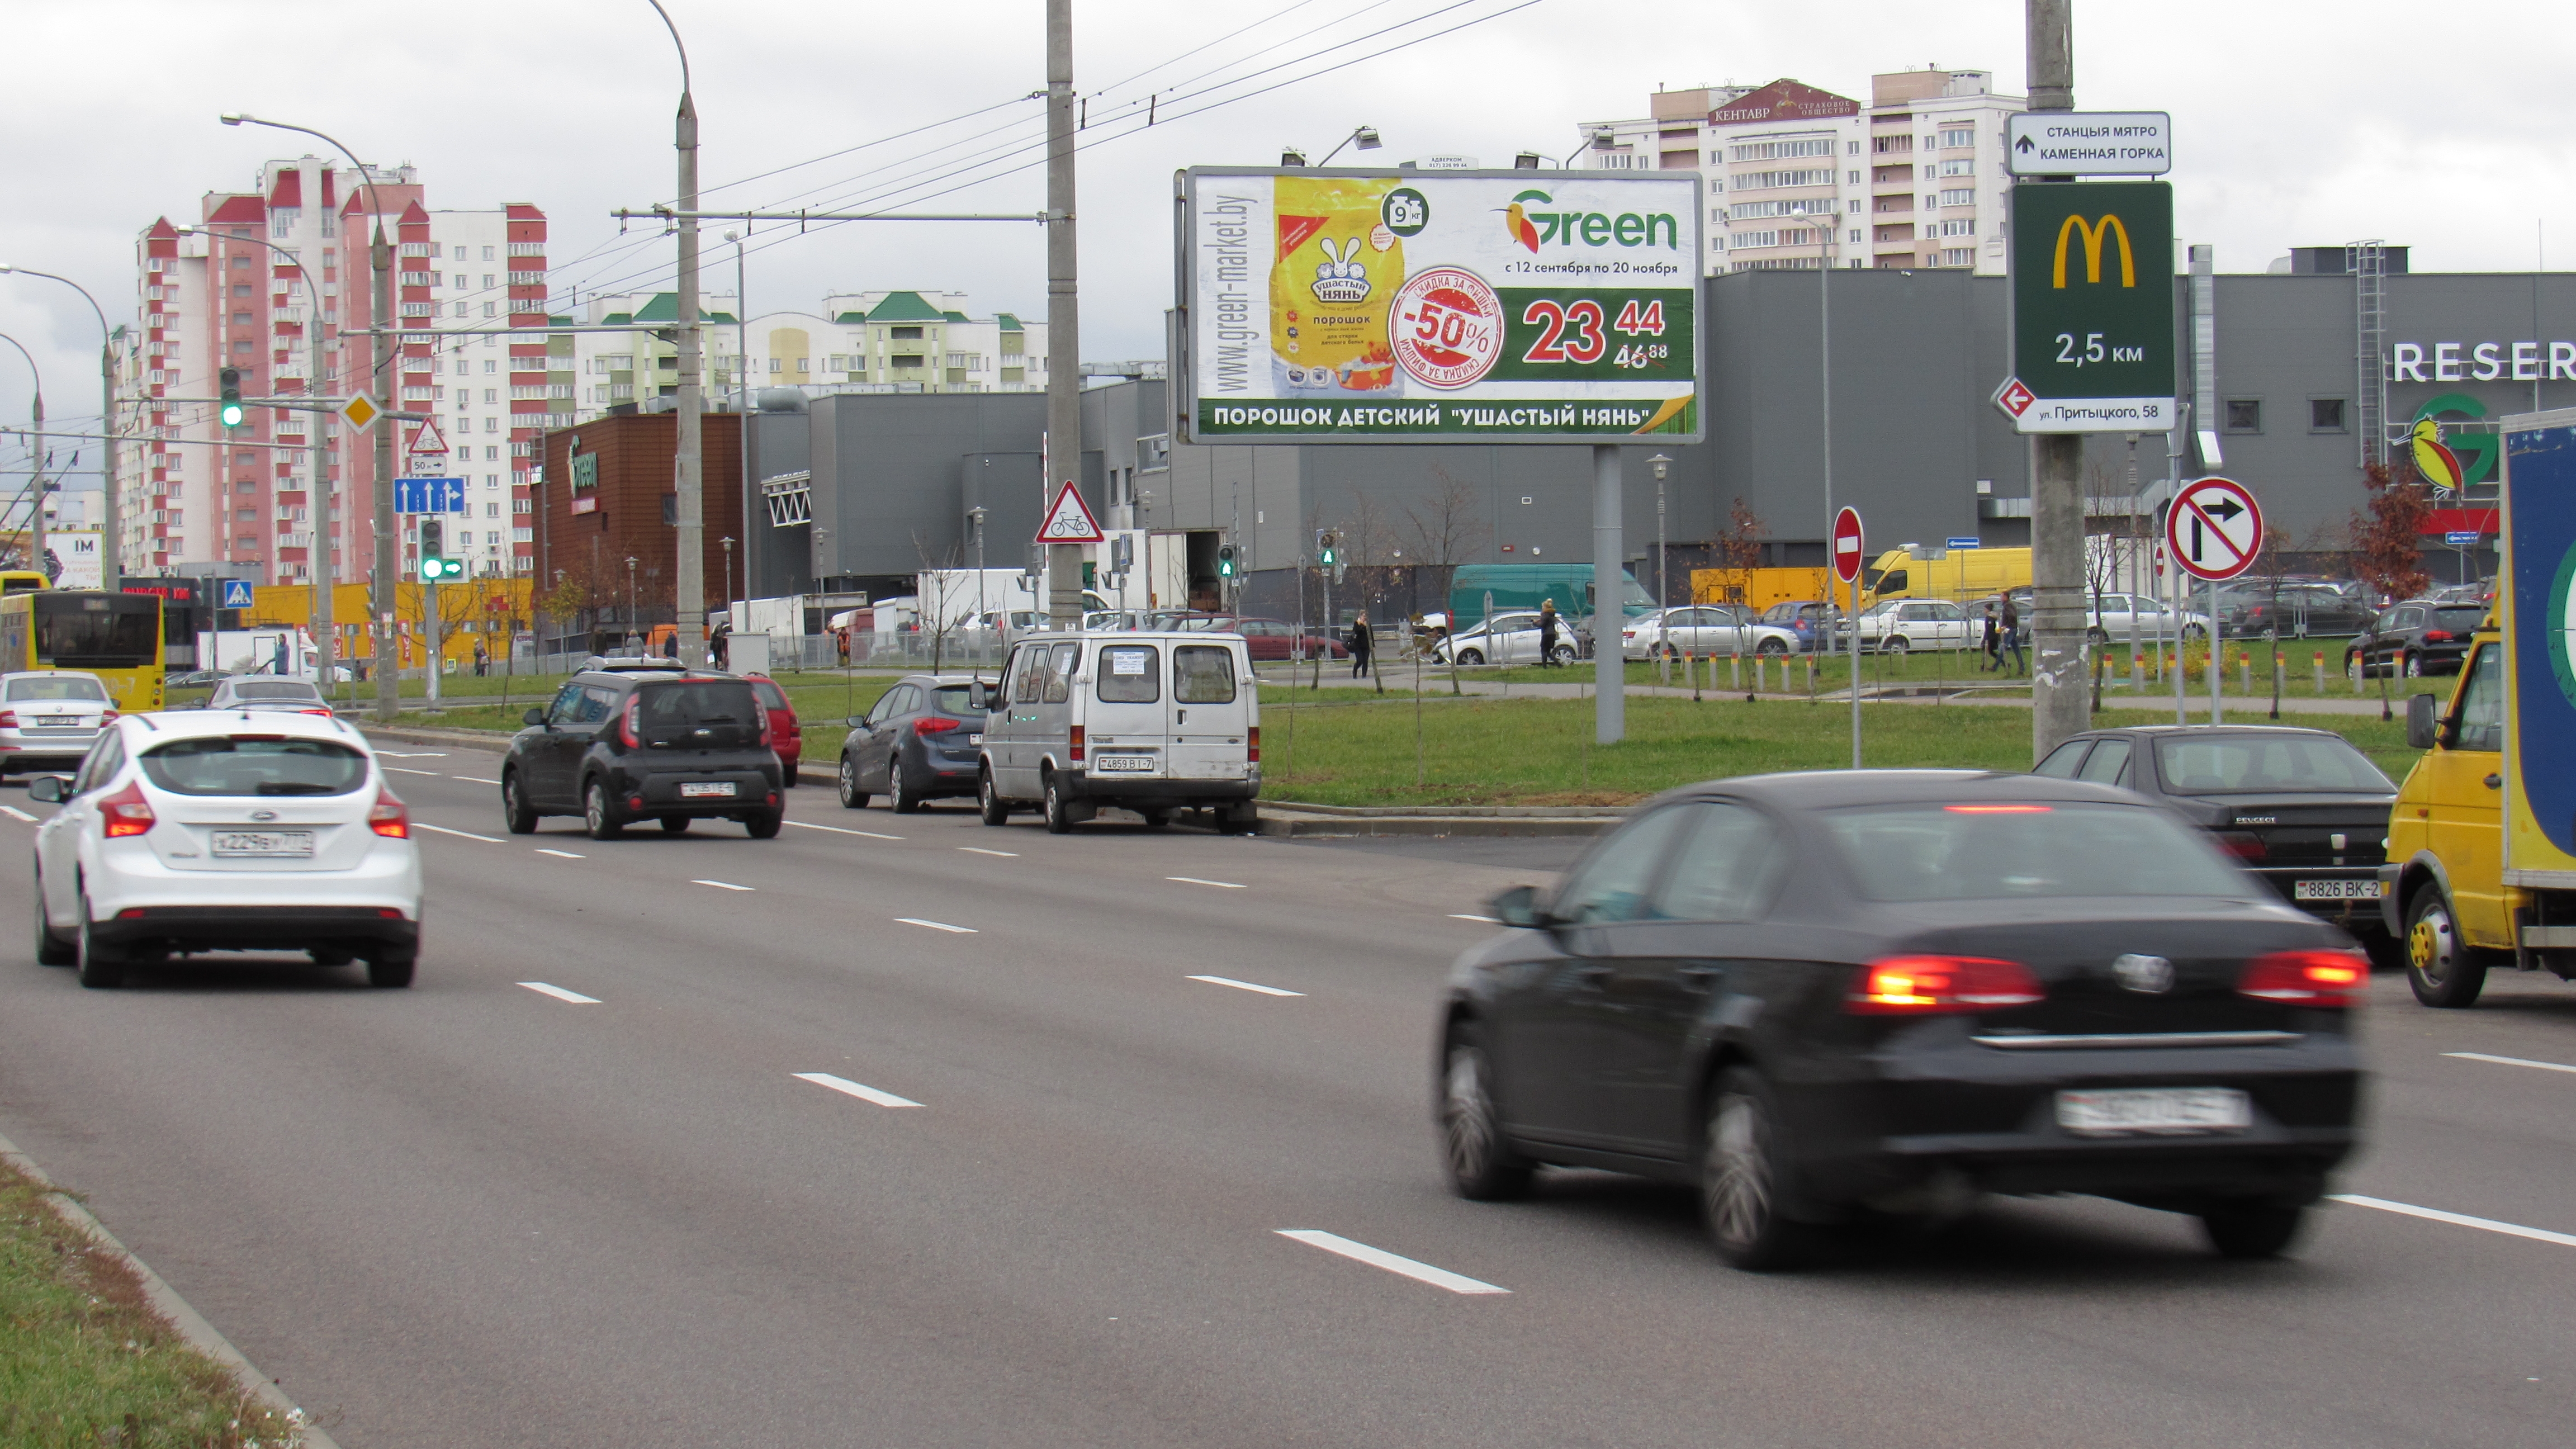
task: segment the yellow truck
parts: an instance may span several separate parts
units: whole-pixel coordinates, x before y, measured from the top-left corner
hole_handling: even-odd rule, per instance
[[[2495,609],[2475,635],[2449,698],[2413,695],[2406,720],[2409,746],[2424,751],[2402,784],[2392,811],[2380,880],[2382,921],[2404,941],[2408,979],[2418,1001],[2433,1007],[2467,1007],[2477,1000],[2489,969],[2506,965],[2576,979],[2576,746],[2576,665],[2570,647],[2576,586],[2576,408],[2507,417],[2502,425],[2505,466],[2500,585]]]
[[[2023,548],[1952,549],[1940,560],[1917,561],[1903,548],[1884,551],[1863,573],[1864,604],[1897,598],[1964,601],[1981,599],[2032,585],[2031,549]]]

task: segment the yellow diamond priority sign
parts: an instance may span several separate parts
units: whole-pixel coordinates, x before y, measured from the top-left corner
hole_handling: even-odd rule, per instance
[[[382,409],[364,394],[353,395],[339,411],[339,415],[355,430],[366,431],[375,419],[382,414]]]

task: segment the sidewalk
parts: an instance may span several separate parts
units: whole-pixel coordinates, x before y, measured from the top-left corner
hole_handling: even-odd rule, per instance
[[[2030,697],[2023,693],[2002,694],[1985,691],[2027,688],[2026,683],[2008,686],[1952,684],[1943,689],[1925,684],[1863,690],[1865,704],[1952,705],[2030,707]],[[1509,683],[1467,680],[1460,685],[1472,697],[1589,698],[1594,691],[1590,679],[1560,683]],[[2279,705],[2284,716],[2295,713],[2376,717],[2382,706],[2375,693],[2357,698],[2283,697]],[[2174,702],[2170,692],[2105,688],[2104,709],[2168,711]],[[2268,693],[2249,697],[2231,693],[2222,696],[2222,720],[2240,723],[2255,717],[2267,718],[2272,704]],[[1629,685],[1625,693],[1631,697],[1693,698],[1693,690],[1682,686]],[[2209,697],[2203,692],[2185,696],[2185,705],[2192,723],[2208,721]],[[1812,697],[1802,691],[1760,691],[1753,696],[1757,701],[1805,703]],[[1848,690],[1820,691],[1811,698],[1820,703],[1848,704]],[[1743,691],[1701,689],[1702,700],[1738,699]],[[2403,696],[2392,692],[2389,708],[2393,717],[2403,716]]]

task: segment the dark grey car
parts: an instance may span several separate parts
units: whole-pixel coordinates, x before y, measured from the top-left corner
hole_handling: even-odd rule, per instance
[[[840,802],[849,809],[865,808],[872,795],[884,795],[893,811],[910,814],[931,798],[975,796],[986,712],[970,707],[968,696],[975,676],[918,674],[904,677],[886,691],[865,716],[849,720],[836,774]]]
[[[755,838],[774,838],[782,826],[781,764],[769,741],[769,715],[747,681],[729,675],[586,673],[573,676],[544,709],[530,709],[502,765],[502,801],[507,829],[516,834],[532,833],[543,815],[578,814],[593,839],[614,840],[628,824],[652,819],[667,833],[684,833],[694,819],[718,818],[738,821]]]

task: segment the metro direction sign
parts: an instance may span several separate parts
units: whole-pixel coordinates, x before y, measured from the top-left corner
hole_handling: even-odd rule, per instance
[[[2259,504],[2244,485],[2222,477],[2207,477],[2184,485],[2166,516],[2166,544],[2183,570],[2197,578],[2216,581],[2234,578],[2250,568],[2261,549],[2265,526]]]
[[[2147,183],[2018,184],[2011,191],[2010,263],[2013,292],[2013,379],[2030,398],[2025,402],[2009,387],[1997,397],[2022,433],[2169,431],[2176,419],[2172,199],[2169,184]]]
[[[2160,112],[2020,112],[2006,117],[2006,173],[2017,176],[2162,175],[2171,170],[2172,123],[2169,113]]]

